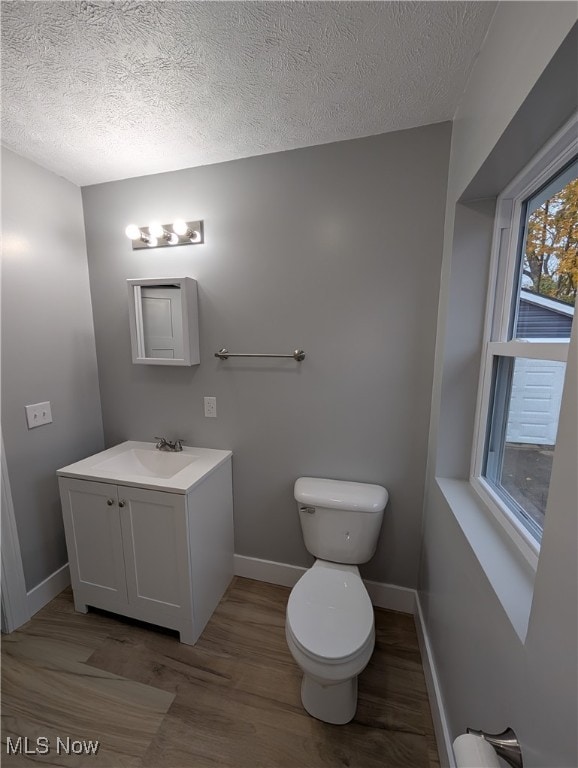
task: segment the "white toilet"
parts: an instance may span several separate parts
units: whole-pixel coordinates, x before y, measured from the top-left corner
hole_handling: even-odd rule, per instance
[[[360,577],[357,565],[369,561],[374,554],[388,497],[387,489],[376,485],[303,477],[296,481],[294,489],[306,547],[317,559],[314,564],[299,580],[291,591],[286,613],[286,638],[291,653],[303,672],[301,695],[304,707],[310,715],[328,723],[345,724],[354,717],[357,705],[357,678],[371,658],[375,640],[373,608],[368,594]]]

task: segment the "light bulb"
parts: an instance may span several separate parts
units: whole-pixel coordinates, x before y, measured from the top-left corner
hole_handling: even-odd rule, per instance
[[[190,235],[189,235],[191,242],[195,243],[200,241],[201,239],[201,235],[199,231],[197,230],[190,231],[189,229]]]
[[[141,234],[142,234],[140,229],[137,225],[133,224],[129,224],[125,229],[125,233],[128,238],[132,240],[137,240],[141,239]]]
[[[147,243],[147,246],[151,248],[157,247],[158,243],[158,239],[155,237],[150,237]]]
[[[173,231],[178,235],[185,235],[188,231],[188,227],[187,223],[183,220],[176,220],[173,224]]]
[[[179,243],[179,237],[178,235],[174,233],[170,233],[168,237],[168,242],[170,245],[174,245]]]
[[[149,231],[152,237],[161,237],[164,235],[165,231],[162,224],[157,221],[152,221],[149,225]]]

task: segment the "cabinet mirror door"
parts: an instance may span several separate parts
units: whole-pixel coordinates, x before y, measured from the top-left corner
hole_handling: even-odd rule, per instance
[[[135,287],[135,292],[140,290],[140,303],[141,311],[143,355],[146,358],[184,359],[183,340],[181,289],[180,285],[152,285]]]
[[[197,283],[191,278],[129,280],[129,306],[133,362],[142,364],[173,365],[193,365],[199,362],[197,303]]]

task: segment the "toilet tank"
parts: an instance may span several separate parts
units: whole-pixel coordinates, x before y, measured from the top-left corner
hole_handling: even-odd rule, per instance
[[[343,564],[360,564],[369,561],[375,552],[388,495],[387,490],[381,486],[362,483],[305,477],[301,477],[295,482],[294,495],[297,502],[306,549],[317,558]]]

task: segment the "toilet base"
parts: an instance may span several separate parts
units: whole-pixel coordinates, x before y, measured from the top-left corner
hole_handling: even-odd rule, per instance
[[[357,707],[357,676],[337,684],[323,685],[308,675],[304,675],[301,688],[301,697],[304,708],[312,716],[327,723],[339,725],[349,723],[355,715]]]

